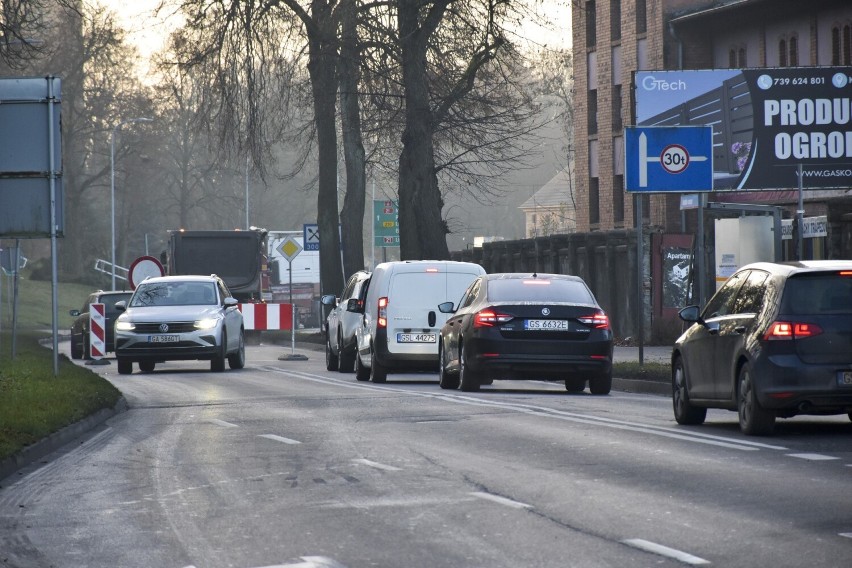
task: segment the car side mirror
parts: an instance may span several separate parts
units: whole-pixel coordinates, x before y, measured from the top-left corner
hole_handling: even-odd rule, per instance
[[[356,298],[351,298],[347,301],[346,310],[348,312],[359,313],[363,313],[364,310],[362,301]]]
[[[73,317],[77,317],[81,315],[81,313],[79,310],[75,309],[71,309],[70,311],[69,309],[69,315]]]
[[[445,313],[449,314],[454,312],[454,303],[450,301],[449,302],[445,302],[438,305],[438,308],[441,313]]]
[[[331,306],[333,307],[337,305],[337,299],[335,295],[332,294],[328,295],[323,295],[320,300],[321,304],[327,306]]]
[[[115,307],[116,311],[122,312],[126,310],[127,306],[127,302],[124,300],[115,303],[114,307]]]
[[[679,318],[688,323],[700,323],[701,325],[705,325],[704,320],[700,316],[700,311],[698,305],[693,305],[685,307],[678,312]]]
[[[230,297],[226,297],[223,303],[225,307],[232,307],[236,306],[240,303],[239,302],[236,298]]]

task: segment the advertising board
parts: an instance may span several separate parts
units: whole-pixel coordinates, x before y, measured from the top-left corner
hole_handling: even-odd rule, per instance
[[[636,126],[668,126],[713,125],[713,189],[749,190],[792,189],[798,187],[797,165],[803,164],[803,189],[852,188],[852,67],[809,67],[678,71],[641,71],[634,74]]]

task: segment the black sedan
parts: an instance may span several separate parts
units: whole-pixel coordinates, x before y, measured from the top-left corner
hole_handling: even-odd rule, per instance
[[[441,330],[439,344],[439,383],[441,388],[474,391],[496,379],[525,379],[564,380],[568,392],[581,392],[588,382],[592,394],[609,394],[612,382],[613,336],[607,316],[584,281],[580,277],[554,274],[501,273],[481,276],[471,284],[456,307],[451,301],[437,306],[441,312],[452,314]]]
[[[672,357],[673,410],[676,421],[681,424],[702,424],[708,407],[738,411],[740,430],[749,435],[766,435],[772,433],[777,417],[787,418],[800,414],[835,414],[852,413],[852,261],[806,261],[795,263],[757,263],[745,266],[733,274],[709,301],[702,312],[696,305],[682,309],[679,317],[693,325],[675,342]]]
[[[90,359],[89,334],[90,304],[101,303],[105,305],[105,352],[114,352],[114,320],[118,317],[119,313],[115,306],[116,302],[129,300],[132,291],[97,291],[88,296],[81,310],[70,310],[70,315],[75,318],[70,328],[71,352],[72,359]]]

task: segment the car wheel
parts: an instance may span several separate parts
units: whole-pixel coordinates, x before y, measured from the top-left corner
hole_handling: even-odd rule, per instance
[[[473,392],[479,390],[480,387],[481,375],[471,370],[468,363],[464,350],[464,346],[460,343],[459,348],[459,357],[460,361],[459,372],[459,389],[466,392]]]
[[[460,380],[458,373],[451,373],[446,370],[447,363],[445,350],[442,343],[439,343],[439,386],[443,389],[458,389]]]
[[[685,425],[698,425],[703,423],[706,418],[707,409],[703,407],[697,407],[690,404],[682,358],[677,358],[673,364],[672,371],[672,398],[674,415],[678,424]]]
[[[222,372],[225,370],[225,366],[227,349],[227,333],[223,328],[222,335],[222,342],[216,355],[211,359],[210,366],[212,372]]]
[[[140,371],[147,373],[153,372],[155,368],[155,361],[140,361],[139,364]]]
[[[342,343],[342,336],[338,333],[337,347],[338,345],[338,372],[343,373],[349,373],[353,372],[355,360],[354,353],[350,353],[345,350]]]
[[[82,351],[80,341],[76,339],[72,333],[71,337],[70,350],[71,359],[78,360],[82,358]]]
[[[741,431],[748,435],[769,435],[773,432],[776,418],[775,413],[761,407],[756,394],[750,365],[746,362],[740,370],[738,384],[738,412]]]
[[[327,371],[336,371],[338,368],[338,357],[332,350],[330,337],[330,333],[326,332],[327,338],[325,349],[326,367]]]
[[[578,378],[572,377],[565,379],[565,387],[568,392],[577,393],[584,391],[586,384],[586,378]]]
[[[368,381],[370,378],[371,369],[364,366],[359,353],[356,348],[355,367],[355,373],[357,381]]]
[[[612,384],[612,373],[611,372],[602,373],[590,379],[589,380],[589,389],[592,395],[607,395],[611,392]]]
[[[117,357],[117,365],[118,373],[122,375],[128,375],[132,373],[132,361],[121,357]]]
[[[242,369],[245,365],[245,337],[244,332],[242,329],[240,332],[238,348],[236,352],[228,356],[228,364],[231,369]]]
[[[377,359],[374,351],[371,355],[370,380],[374,383],[385,383],[387,379],[387,368],[382,365]]]

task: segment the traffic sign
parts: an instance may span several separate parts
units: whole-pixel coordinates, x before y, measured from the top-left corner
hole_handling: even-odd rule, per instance
[[[397,204],[391,200],[374,200],[374,242],[376,247],[395,247],[399,246],[399,216]]]
[[[136,286],[148,277],[156,277],[163,276],[165,271],[159,260],[151,256],[143,256],[136,259],[131,265],[128,271],[128,281],[132,289],[135,290]]]
[[[297,255],[304,249],[293,236],[287,236],[276,249],[291,263]]]
[[[713,131],[711,126],[682,126],[678,127],[625,127],[625,189],[629,192],[680,192],[711,191],[713,187]]]
[[[93,303],[89,305],[90,323],[90,335],[89,340],[90,352],[88,355],[95,360],[103,359],[106,353],[105,338],[105,304],[101,303]]]
[[[318,224],[303,224],[303,236],[304,250],[309,251],[319,251],[320,238]]]

